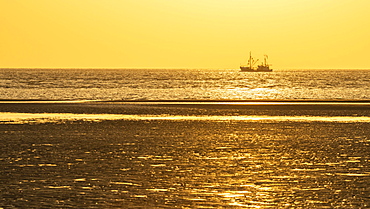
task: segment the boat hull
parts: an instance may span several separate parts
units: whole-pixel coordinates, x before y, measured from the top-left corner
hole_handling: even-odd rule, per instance
[[[241,72],[272,72],[272,69],[268,68],[267,67],[254,69],[249,67],[245,67],[241,66],[241,68],[240,66]]]

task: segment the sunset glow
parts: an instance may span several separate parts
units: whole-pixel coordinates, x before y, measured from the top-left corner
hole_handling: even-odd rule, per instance
[[[370,0],[304,0],[300,1],[282,0],[218,0],[214,1],[206,0],[127,0],[123,1],[109,0],[84,0],[80,1],[70,0],[11,0],[0,0],[1,31],[0,36],[0,68],[167,68],[198,68],[237,69],[240,64],[245,62],[250,50],[258,57],[268,54],[274,69],[332,68],[369,69],[370,65],[368,49],[370,45],[370,13]]]

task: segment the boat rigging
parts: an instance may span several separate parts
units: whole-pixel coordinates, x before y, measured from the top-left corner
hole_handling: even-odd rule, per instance
[[[241,65],[240,68],[242,72],[272,72],[272,69],[270,69],[269,64],[267,62],[268,57],[266,54],[264,57],[264,62],[259,65],[256,67],[253,66],[260,60],[257,59],[256,61],[252,56],[250,51],[250,55],[248,60],[248,64],[246,65]]]

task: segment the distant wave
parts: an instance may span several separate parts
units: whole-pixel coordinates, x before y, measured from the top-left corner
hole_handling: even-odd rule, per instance
[[[365,104],[370,104],[370,100],[366,99],[350,100],[332,99],[334,100],[326,99],[327,100],[308,99],[304,100],[304,99],[291,100],[291,99],[284,100],[280,99],[259,99],[261,100],[255,99],[248,100],[222,99],[208,99],[210,100],[202,99],[193,99],[185,100],[187,99],[169,100],[125,100],[54,100],[32,99],[28,100],[22,99],[0,99],[0,103],[223,103],[227,104],[236,103],[241,104],[246,103],[244,104],[252,103],[250,104],[257,103],[263,103],[268,104],[272,103],[281,104],[315,104],[313,103],[322,104],[333,104],[337,103],[338,104],[351,103],[358,104],[356,103]]]

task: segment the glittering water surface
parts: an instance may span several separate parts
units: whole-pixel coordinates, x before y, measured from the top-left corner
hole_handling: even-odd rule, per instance
[[[370,70],[278,70],[267,73],[244,73],[237,70],[141,70],[95,70],[91,69],[69,70],[44,70],[30,69],[8,70],[2,69],[0,73],[0,99],[20,99],[75,100],[89,99],[98,100],[137,100],[170,99],[174,100],[181,99],[323,99],[327,100],[336,99],[370,99]]]
[[[370,200],[370,170],[369,161],[370,127],[368,122],[362,122],[278,121],[209,120],[118,120],[97,122],[76,120],[58,122],[11,124],[0,124],[0,138],[2,145],[0,149],[0,207],[41,207],[108,208],[112,207],[125,208],[137,207],[146,208],[228,208],[240,207],[263,208],[368,208]]]
[[[12,70],[0,69],[0,208],[240,208],[370,208],[370,158],[370,118],[368,102],[340,102],[333,104],[332,100],[370,100],[370,70],[279,70],[269,73],[242,73],[237,70],[52,70],[24,69]],[[289,104],[274,102],[267,104],[214,104],[209,99],[222,100],[258,99],[301,100],[327,100],[327,103],[316,104],[308,102]],[[158,103],[148,102],[87,102],[81,100],[162,100]],[[191,104],[162,101],[183,99],[210,101]],[[60,101],[13,101],[30,99]],[[79,100],[79,102],[70,102],[66,100]]]
[[[116,114],[84,114],[62,113],[12,113],[6,112],[4,113],[0,112],[0,124],[18,124],[41,123],[63,123],[67,121],[90,121],[97,122],[107,120],[146,120],[150,121],[155,120],[168,120],[177,121],[175,120],[186,121],[188,120],[193,121],[246,121],[269,122],[284,122],[288,121],[293,122],[337,122],[348,123],[359,122],[370,123],[370,117],[362,116],[281,116],[259,115],[240,115],[236,116],[214,115],[209,116],[203,115],[194,116],[184,115],[170,115],[166,114],[160,115],[138,115]]]

